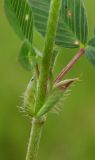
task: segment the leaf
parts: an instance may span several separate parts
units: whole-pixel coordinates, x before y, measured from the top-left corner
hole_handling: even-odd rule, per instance
[[[90,39],[88,43],[88,47],[89,46],[95,47],[95,37],[94,37]]]
[[[80,46],[81,43],[84,44],[87,42],[88,29],[87,18],[83,2],[81,1],[83,0],[62,0],[62,4],[61,7],[59,20],[58,25],[58,27],[56,35],[55,44],[61,47],[71,48],[75,48]],[[45,36],[46,32],[47,24],[49,13],[50,4],[51,0],[29,0],[30,3],[33,11],[34,22],[36,29],[37,27],[38,32],[40,32],[42,36]]]
[[[86,51],[86,55],[88,59],[91,63],[91,64],[95,65],[95,47],[89,46],[87,47],[85,53]]]
[[[18,34],[21,39],[26,39],[31,43],[32,43],[33,31],[33,19],[32,12],[31,8],[28,3],[27,0],[4,0],[4,6],[5,12],[9,22],[13,28],[16,33]]]
[[[95,65],[95,37],[94,37],[90,39],[87,44],[88,45],[85,50],[86,55],[89,61],[94,65]]]
[[[21,47],[19,57],[19,61],[22,66],[27,70],[31,71],[36,64],[37,62],[36,53],[34,49],[34,47],[33,49],[31,45],[28,41],[24,41]]]

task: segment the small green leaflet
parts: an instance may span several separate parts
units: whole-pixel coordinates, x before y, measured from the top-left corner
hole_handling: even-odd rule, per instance
[[[24,68],[27,70],[31,71],[33,68],[33,66],[34,68],[37,63],[36,53],[34,49],[34,47],[33,49],[31,45],[28,41],[24,41],[21,47],[19,57],[19,61],[20,63],[23,67]]]
[[[61,7],[59,20],[58,27],[56,35],[55,44],[61,47],[71,48],[75,48],[79,47],[81,43],[85,45],[86,41],[87,43],[88,28],[86,12],[84,6],[83,1],[81,0],[62,0],[62,7]],[[44,36],[45,36],[46,32],[47,24],[49,13],[50,4],[51,0],[29,0],[30,3],[33,11],[34,21],[35,26],[40,33]]]
[[[32,43],[33,31],[33,21],[32,12],[31,8],[28,3],[27,0],[4,0],[4,7],[6,15],[9,21],[9,22],[13,28],[16,33],[18,34],[21,39],[26,39],[31,43]]]
[[[88,45],[86,48],[86,55],[89,61],[94,65],[95,65],[95,37],[93,37],[93,38],[89,40]]]

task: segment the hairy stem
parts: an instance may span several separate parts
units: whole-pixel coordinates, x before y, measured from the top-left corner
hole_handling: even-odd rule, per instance
[[[56,83],[60,82],[65,75],[66,74],[71,70],[73,66],[78,60],[85,52],[85,50],[86,49],[82,48],[80,50],[73,58],[67,65],[60,73],[55,80],[54,83]]]
[[[39,78],[38,88],[37,91],[37,95],[35,107],[35,114],[36,114],[43,104],[46,96],[47,84],[48,79],[49,77],[50,65],[52,54],[54,44],[55,40],[56,33],[58,21],[60,10],[62,0],[51,0],[51,2],[49,16],[48,22],[46,35],[45,42],[44,52],[42,60],[40,73]],[[37,155],[39,146],[40,139],[43,126],[43,125],[42,121],[41,124],[39,119],[37,120],[33,119],[31,132],[29,142],[28,149],[26,157],[26,160],[35,160],[37,159]]]
[[[46,119],[42,119],[38,120],[34,119],[32,121],[32,128],[31,129],[29,142],[28,147],[26,158],[26,160],[36,160],[37,158],[38,151],[39,147],[40,140],[43,127],[45,120]]]
[[[62,0],[51,0],[51,2],[49,16],[46,35],[45,41],[45,45],[44,50],[43,57],[41,65],[41,70],[39,79],[38,90],[36,104],[35,109],[36,107],[36,113],[37,113],[39,109],[40,109],[44,102],[46,95],[47,85],[49,74],[49,68],[52,55],[52,52],[55,40],[56,33],[58,21],[60,9]]]

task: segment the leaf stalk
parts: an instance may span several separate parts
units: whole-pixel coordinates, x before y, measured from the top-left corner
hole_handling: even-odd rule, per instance
[[[67,65],[64,69],[63,67],[63,69],[57,77],[54,82],[55,83],[59,83],[67,73],[71,70],[73,66],[85,52],[85,49],[83,48],[82,47],[79,51],[71,60]]]

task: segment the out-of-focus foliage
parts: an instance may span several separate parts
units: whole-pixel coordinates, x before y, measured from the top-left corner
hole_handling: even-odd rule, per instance
[[[74,67],[72,72],[69,73],[67,77],[71,78],[75,76],[80,76],[81,81],[77,83],[75,87],[72,88],[71,96],[66,100],[63,110],[58,116],[54,115],[53,116],[49,115],[46,125],[43,132],[41,145],[39,155],[39,160],[85,160],[95,160],[95,98],[95,68],[89,64],[87,60],[84,55],[80,60]],[[20,111],[16,106],[21,104],[21,99],[20,95],[22,95],[31,76],[31,73],[28,73],[21,68],[18,62],[18,56],[20,44],[19,40],[11,29],[11,28],[8,24],[3,11],[3,5],[1,0],[0,5],[0,74],[0,120],[0,160],[24,160],[26,152],[27,145],[30,129],[31,124],[30,120],[23,116],[23,114],[18,112]],[[73,52],[69,50],[65,49],[60,51],[59,55],[58,60],[55,65],[55,69],[56,73],[55,76],[70,59],[74,55],[77,50]],[[94,0],[90,1],[89,0],[85,0],[85,2],[89,19],[90,37],[92,36],[93,28],[95,24],[95,18],[93,10],[94,10],[95,2]],[[39,35],[35,33],[34,45],[42,50],[43,43],[43,39],[40,40]]]

